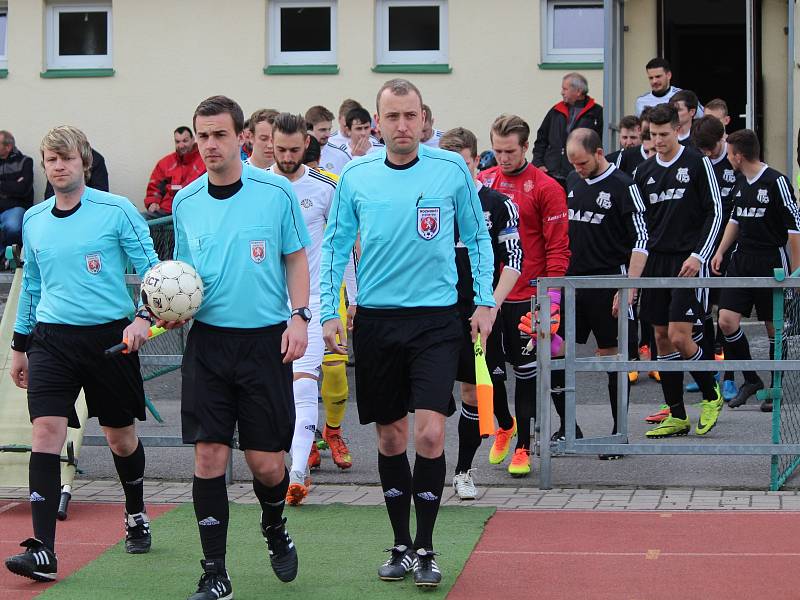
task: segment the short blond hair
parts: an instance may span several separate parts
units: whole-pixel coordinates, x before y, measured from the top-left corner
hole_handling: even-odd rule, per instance
[[[530,135],[530,127],[522,118],[516,115],[511,115],[503,114],[496,118],[491,127],[490,134],[490,140],[495,135],[502,137],[513,135],[517,135],[520,145],[524,145],[528,142]]]
[[[43,139],[40,146],[40,150],[42,157],[42,166],[44,166],[44,154],[45,150],[51,151],[62,157],[73,151],[77,151],[81,158],[83,165],[85,179],[88,180],[92,165],[92,150],[86,135],[79,129],[73,126],[64,125],[55,127],[48,132]]]

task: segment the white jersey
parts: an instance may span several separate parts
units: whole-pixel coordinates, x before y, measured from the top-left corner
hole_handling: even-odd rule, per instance
[[[681,88],[674,86],[670,86],[669,90],[663,96],[657,96],[651,91],[638,97],[635,102],[635,115],[640,116],[643,109],[649,106],[655,106],[659,104],[666,103],[678,92],[682,90]],[[697,112],[694,118],[698,119],[702,117],[704,113],[702,105],[698,105]]]
[[[342,148],[329,142],[321,148],[320,168],[335,174],[339,175],[342,169],[352,158],[348,152]]]
[[[351,139],[341,131],[338,131],[330,136],[328,143],[338,147],[346,151],[352,156],[350,149],[350,145]],[[370,136],[371,147],[367,154],[383,148],[384,146],[378,139],[371,135]]]
[[[311,245],[306,248],[308,260],[310,280],[310,296],[320,296],[320,273],[321,247],[324,229],[327,221],[336,185],[334,180],[318,172],[303,165],[304,174],[296,180],[291,182],[292,188],[298,200],[311,240]],[[276,175],[282,175],[276,168],[276,164],[269,170]]]
[[[432,147],[439,147],[440,141],[444,133],[443,131],[434,128],[431,138],[425,141],[420,142],[423,144]]]

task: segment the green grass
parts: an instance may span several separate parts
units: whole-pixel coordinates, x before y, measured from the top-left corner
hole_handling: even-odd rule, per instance
[[[384,506],[356,507],[340,505],[310,506],[287,510],[289,532],[297,545],[300,563],[298,579],[289,584],[280,583],[270,569],[265,544],[258,528],[260,508],[253,505],[231,505],[231,520],[228,537],[227,567],[231,575],[236,599],[285,598],[335,600],[407,598],[409,594],[424,593],[425,598],[444,598],[456,580],[494,508],[442,507],[434,535],[439,564],[444,576],[442,585],[433,592],[416,591],[411,576],[400,582],[381,582],[375,572],[386,556],[380,551],[390,545],[393,538]],[[193,593],[201,572],[199,562],[201,556],[195,516],[191,505],[184,505],[158,518],[153,524],[154,549],[147,555],[130,556],[125,554],[121,542],[85,567],[54,586],[39,597],[46,600],[58,600],[95,598],[120,600],[149,598],[182,599]]]

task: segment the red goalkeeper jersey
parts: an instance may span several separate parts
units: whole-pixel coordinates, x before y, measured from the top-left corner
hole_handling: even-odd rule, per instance
[[[522,273],[506,301],[528,301],[536,292],[537,278],[547,276],[556,277],[565,276],[569,262],[568,216],[565,192],[557,182],[532,164],[527,164],[513,174],[504,174],[498,165],[481,172],[477,177],[485,185],[509,197],[517,207],[519,214],[519,231],[523,254]]]

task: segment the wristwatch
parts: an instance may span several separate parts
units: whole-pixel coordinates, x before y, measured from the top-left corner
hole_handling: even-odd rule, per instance
[[[310,321],[312,317],[312,313],[308,307],[300,307],[292,310],[291,317],[298,316],[306,323]]]
[[[154,321],[152,315],[144,308],[142,308],[135,313],[135,317],[143,319],[148,321],[152,325]]]

